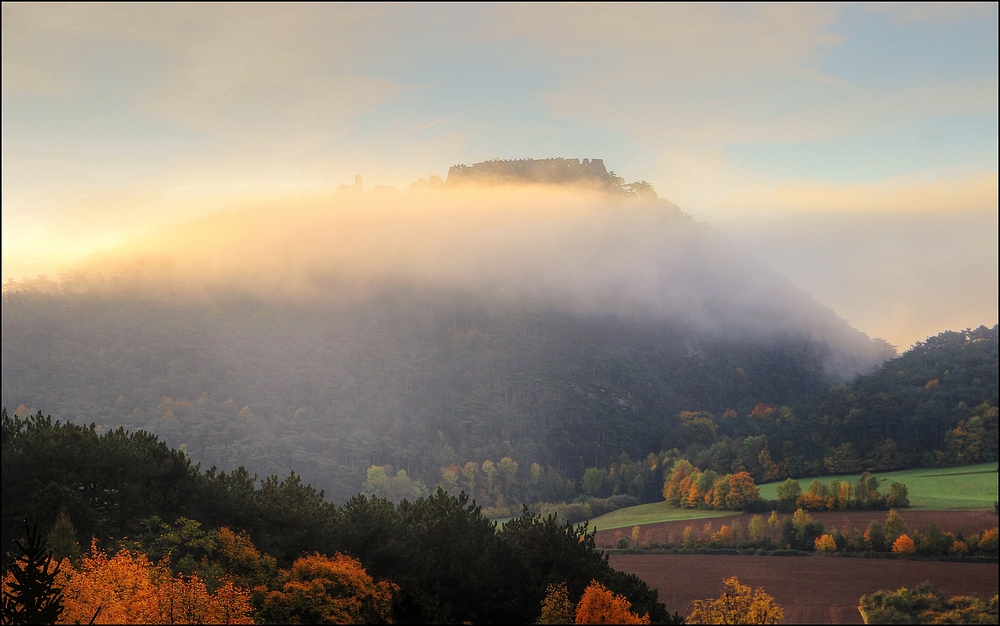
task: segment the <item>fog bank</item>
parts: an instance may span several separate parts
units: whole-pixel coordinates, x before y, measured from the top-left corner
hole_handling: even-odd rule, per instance
[[[59,290],[100,292],[177,302],[248,296],[281,303],[355,304],[395,289],[464,294],[479,299],[484,305],[553,310],[575,314],[670,319],[706,333],[761,338],[804,336],[830,346],[827,369],[839,379],[869,369],[885,357],[883,344],[868,339],[778,274],[756,262],[750,253],[684,214],[667,201],[564,186],[497,186],[399,191],[379,189],[364,193],[349,189],[323,197],[299,198],[253,206],[162,230],[88,259],[60,281]]]

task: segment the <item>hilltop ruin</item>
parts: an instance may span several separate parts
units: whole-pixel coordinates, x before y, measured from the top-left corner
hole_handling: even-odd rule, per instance
[[[513,160],[502,160],[498,159],[467,165],[461,164],[450,167],[446,183],[449,187],[469,182],[494,184],[515,183],[548,183],[552,184],[583,183],[602,185],[613,185],[616,179],[606,168],[602,159],[577,159],[555,158],[539,159],[526,158]]]

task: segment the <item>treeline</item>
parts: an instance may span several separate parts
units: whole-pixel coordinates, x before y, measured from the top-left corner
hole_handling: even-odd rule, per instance
[[[777,509],[787,511],[797,507],[812,511],[837,510],[864,510],[909,507],[908,489],[905,484],[894,481],[889,485],[886,495],[879,492],[879,478],[865,471],[857,483],[852,483],[834,478],[828,484],[816,479],[811,482],[807,491],[803,492],[799,483],[790,478],[777,487]]]
[[[639,527],[634,527],[631,540],[620,531],[616,533],[615,547],[625,550],[661,551],[670,550],[680,553],[701,553],[778,554],[809,552],[867,555],[891,553],[902,556],[913,555],[930,558],[998,557],[998,531],[996,527],[968,535],[940,531],[933,522],[922,530],[909,528],[898,511],[890,509],[884,522],[872,520],[865,530],[828,528],[820,521],[813,518],[806,510],[799,508],[789,515],[782,515],[775,509],[767,516],[755,514],[741,522],[742,516],[718,527],[710,519],[700,528],[689,524],[679,536],[670,533],[663,544],[645,536]]]
[[[909,503],[907,486],[893,481],[884,495],[879,492],[879,479],[870,473],[864,472],[857,483],[832,479],[828,485],[815,478],[810,484],[807,491],[803,492],[798,481],[790,478],[777,487],[777,500],[767,501],[762,499],[752,476],[745,472],[720,475],[713,470],[699,471],[683,458],[675,461],[664,484],[663,496],[669,506],[693,509],[746,511],[773,510],[789,512],[799,508],[812,511],[885,509],[892,507],[907,507]]]
[[[283,480],[274,477],[258,482],[242,468],[231,473],[203,472],[180,451],[171,449],[153,435],[118,430],[100,435],[94,428],[56,422],[39,414],[26,420],[2,412],[3,543],[8,547],[21,531],[22,518],[62,533],[61,546],[76,543],[65,538],[67,522],[58,523],[62,510],[79,541],[95,537],[108,553],[128,536],[153,557],[168,554],[178,572],[213,559],[200,527],[246,532],[256,551],[275,557],[271,566],[265,557],[257,558],[260,571],[292,566],[301,555],[342,553],[358,560],[374,581],[390,581],[400,588],[393,596],[392,613],[399,622],[532,622],[538,617],[547,584],[565,582],[575,603],[593,580],[627,599],[636,612],[660,623],[668,618],[655,592],[636,577],[613,570],[587,530],[526,513],[499,528],[464,496],[454,497],[440,490],[429,496],[395,504],[385,499],[357,496],[338,508],[294,474]],[[167,528],[159,519],[184,519]]]
[[[534,463],[526,468],[508,456],[494,462],[488,459],[480,463],[470,461],[462,465],[453,464],[442,468],[438,485],[451,493],[467,492],[484,506],[484,514],[495,518],[510,517],[526,505],[536,512],[547,510],[571,511],[566,519],[579,521],[623,507],[662,500],[663,462],[669,457],[650,454],[644,459],[634,462],[623,452],[618,461],[605,468],[588,468],[579,482],[571,479],[559,469]],[[412,478],[403,468],[397,471],[390,465],[370,467],[360,493],[386,498],[395,502],[428,494],[428,488],[421,480]]]

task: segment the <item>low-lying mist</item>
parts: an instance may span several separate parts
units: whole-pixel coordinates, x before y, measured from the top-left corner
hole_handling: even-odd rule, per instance
[[[840,380],[871,369],[888,356],[885,343],[872,341],[732,243],[663,200],[577,187],[534,185],[409,190],[342,191],[325,197],[306,197],[242,208],[162,230],[92,257],[60,280],[60,290],[207,304],[214,300],[250,296],[278,305],[354,305],[393,291],[457,294],[491,308],[559,311],[578,315],[671,320],[713,335],[732,335],[759,340],[782,337],[803,337],[828,345],[827,373]]]

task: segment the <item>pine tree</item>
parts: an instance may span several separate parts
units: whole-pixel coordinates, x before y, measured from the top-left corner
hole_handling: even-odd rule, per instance
[[[14,541],[21,553],[15,560],[14,566],[5,577],[3,583],[2,617],[4,624],[54,624],[60,617],[63,611],[63,597],[62,590],[55,586],[55,578],[59,571],[59,564],[53,564],[52,552],[46,550],[48,540],[37,534],[37,524],[30,527],[25,519],[24,523],[26,542]]]
[[[75,529],[68,513],[65,508],[63,508],[49,533],[48,538],[54,558],[59,561],[65,558],[69,558],[75,562],[75,558],[79,555],[80,551]]]

